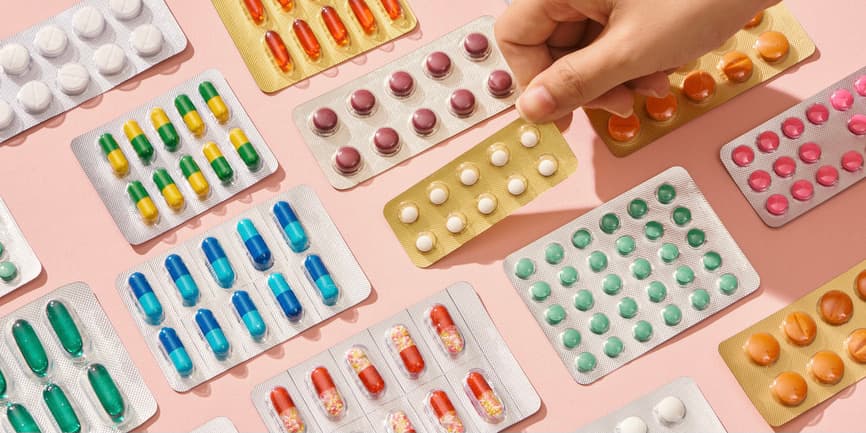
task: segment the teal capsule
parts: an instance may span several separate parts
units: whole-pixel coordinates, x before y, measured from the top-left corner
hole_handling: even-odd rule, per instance
[[[194,367],[191,359],[182,342],[173,328],[166,327],[161,329],[158,337],[161,345],[164,351],[169,358],[178,374],[182,377],[188,377],[193,371]]]
[[[339,288],[332,278],[326,266],[325,266],[319,255],[313,254],[307,257],[304,262],[306,273],[311,281],[314,283],[319,290],[319,294],[324,304],[328,306],[332,306],[336,304],[339,298]]]
[[[230,352],[230,345],[219,323],[210,309],[199,309],[195,316],[195,320],[201,332],[211,349],[215,357],[220,360],[226,359]]]
[[[29,322],[23,319],[16,320],[12,327],[12,331],[14,339],[19,350],[30,370],[39,377],[46,377],[50,364],[44,347],[35,331]]]
[[[1,370],[0,373],[0,398],[5,398],[7,397],[8,385],[5,375]]]
[[[16,433],[41,433],[41,430],[27,409],[21,404],[14,403],[7,406],[6,414],[10,424]]]
[[[124,399],[113,378],[104,365],[97,363],[93,363],[87,369],[87,377],[93,391],[105,412],[113,422],[118,423],[123,422],[126,412],[126,405]]]
[[[199,289],[184,261],[180,255],[172,254],[165,258],[164,264],[178,292],[182,299],[185,306],[195,306],[199,298]]]
[[[50,300],[46,307],[46,314],[54,332],[66,354],[73,358],[80,358],[84,353],[84,340],[73,317],[63,302],[56,300]]]
[[[232,295],[232,303],[238,316],[242,321],[246,327],[250,335],[255,341],[259,341],[265,337],[267,331],[267,327],[260,314],[256,306],[247,292],[240,289]]]
[[[139,272],[135,272],[129,276],[128,283],[138,306],[146,322],[152,325],[158,325],[164,320],[164,314],[162,306],[160,302],[148,281],[145,275]]]
[[[206,257],[209,270],[219,286],[226,289],[230,289],[233,285],[235,280],[235,273],[229,260],[218,239],[211,237],[207,237],[202,242],[201,247]]]
[[[48,384],[43,390],[42,394],[44,403],[48,408],[57,425],[62,433],[78,433],[82,431],[82,424],[74,408],[67,397],[66,394],[60,386],[55,384]]]

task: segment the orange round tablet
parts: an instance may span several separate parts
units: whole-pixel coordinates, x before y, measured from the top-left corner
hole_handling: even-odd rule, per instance
[[[861,299],[866,300],[866,270],[863,270],[856,276],[855,280],[854,287],[858,295]]]
[[[822,319],[829,324],[838,326],[848,322],[853,314],[853,303],[851,298],[846,294],[838,290],[831,290],[822,295],[817,306]]]
[[[802,376],[794,372],[789,371],[781,373],[777,376],[771,385],[771,391],[775,399],[785,406],[797,406],[805,400],[808,388],[806,381]]]
[[[787,315],[783,321],[781,327],[788,340],[793,344],[799,346],[806,346],[812,343],[816,337],[817,329],[816,323],[809,314],[801,311],[796,311]]]
[[[788,54],[790,47],[788,40],[783,33],[775,31],[768,31],[761,34],[755,43],[754,47],[762,58],[769,63],[774,63],[783,60]]]
[[[844,364],[841,358],[835,352],[829,351],[821,351],[813,355],[808,364],[808,369],[811,375],[819,382],[824,384],[833,385],[841,381],[844,374]]]
[[[777,340],[771,335],[767,333],[755,333],[749,337],[744,346],[745,352],[753,362],[761,366],[767,366],[773,364],[778,360],[780,353],[780,346]]]
[[[764,11],[760,11],[748,21],[744,27],[746,29],[748,29],[756,27],[762,23],[764,15]]]
[[[608,133],[613,139],[620,142],[624,142],[632,140],[639,134],[641,127],[639,118],[634,114],[628,117],[623,118],[612,113],[608,121]]]
[[[753,70],[753,62],[746,54],[739,51],[732,51],[727,53],[722,57],[717,66],[719,70],[723,73],[726,78],[732,82],[739,83],[745,82],[752,76]]]
[[[866,363],[866,329],[860,328],[853,331],[846,340],[846,345],[849,356],[855,361],[859,363]]]
[[[716,82],[712,75],[704,71],[699,70],[689,73],[685,78],[682,85],[682,92],[686,97],[695,102],[700,103],[705,101],[714,95],[716,88]]]
[[[645,107],[647,115],[654,120],[662,122],[670,120],[677,114],[678,102],[676,95],[674,93],[670,93],[666,96],[661,98],[652,97],[650,96],[646,98]]]

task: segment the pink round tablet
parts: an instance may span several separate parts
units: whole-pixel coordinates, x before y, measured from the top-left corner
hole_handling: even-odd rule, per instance
[[[842,155],[841,164],[844,170],[851,172],[855,172],[859,170],[863,167],[864,163],[864,158],[862,154],[856,151],[849,151]]]
[[[799,138],[803,134],[805,127],[803,121],[798,118],[792,117],[785,120],[782,125],[782,131],[785,136],[789,138],[794,139]]]
[[[763,192],[767,190],[771,185],[771,177],[769,173],[763,170],[756,170],[755,172],[751,173],[748,179],[748,183],[751,189],[756,192]]]
[[[402,71],[397,71],[392,73],[389,79],[388,85],[391,92],[394,96],[401,97],[407,97],[414,91],[414,79],[408,72]]]
[[[765,207],[768,212],[774,215],[779,216],[783,215],[787,212],[789,204],[787,198],[780,194],[773,194],[766,200]]]
[[[849,119],[848,124],[848,128],[853,134],[861,136],[866,134],[866,115],[860,114],[855,114]]]
[[[812,142],[807,142],[799,147],[798,151],[799,157],[802,161],[809,164],[814,163],[820,160],[822,154],[822,150],[820,146],[816,143]]]
[[[817,125],[821,125],[827,122],[829,118],[829,110],[824,104],[816,103],[809,107],[806,112],[806,117],[812,124]]]
[[[369,116],[374,111],[376,104],[376,98],[374,94],[368,90],[364,89],[359,89],[352,93],[349,100],[351,111],[360,116]]]
[[[450,73],[452,64],[450,57],[446,53],[439,51],[428,54],[425,62],[426,70],[429,76],[436,79],[440,79],[445,77]]]
[[[767,131],[760,133],[756,140],[756,145],[759,150],[764,153],[769,153],[773,152],[778,149],[780,144],[780,140],[779,136],[774,132],[770,131]]]
[[[388,156],[392,155],[398,152],[401,148],[400,139],[397,131],[389,127],[378,128],[373,137],[373,142],[377,152],[383,155]]]
[[[471,33],[464,38],[464,49],[467,56],[473,60],[483,60],[490,54],[490,47],[488,39],[484,34],[478,33]]]
[[[492,96],[498,98],[503,98],[509,96],[513,90],[513,78],[509,72],[502,70],[495,70],[489,75],[487,83],[487,89]]]
[[[418,135],[425,136],[432,134],[435,130],[437,123],[437,118],[435,113],[429,109],[424,108],[416,110],[414,113],[411,120],[413,128]]]
[[[819,168],[816,174],[816,179],[817,183],[823,186],[828,187],[835,185],[838,182],[839,176],[838,170],[834,167],[826,165]]]
[[[773,164],[773,169],[777,176],[784,178],[790,177],[795,173],[796,169],[796,163],[792,157],[784,156],[777,159]]]
[[[854,102],[854,98],[852,94],[846,89],[838,89],[832,93],[830,98],[831,104],[836,110],[841,111],[847,111],[852,107]]]
[[[863,75],[856,79],[854,83],[854,87],[858,94],[862,96],[866,96],[866,75]]]
[[[755,157],[754,151],[748,146],[744,145],[740,145],[733,149],[731,156],[733,161],[737,166],[741,167],[745,167],[750,165],[754,161]]]
[[[791,194],[793,198],[799,201],[805,201],[811,199],[814,193],[814,188],[811,182],[807,180],[797,180],[792,184],[791,189]]]
[[[335,111],[327,107],[323,107],[315,111],[311,119],[311,123],[314,130],[318,135],[326,136],[331,135],[336,131],[338,124],[338,117]]]
[[[335,169],[342,174],[349,175],[356,173],[361,167],[362,158],[360,152],[355,147],[349,146],[345,146],[338,148],[334,155],[334,160],[333,160]]]
[[[476,99],[473,93],[466,89],[459,89],[452,92],[449,100],[451,112],[458,117],[468,117],[475,111],[476,105]]]

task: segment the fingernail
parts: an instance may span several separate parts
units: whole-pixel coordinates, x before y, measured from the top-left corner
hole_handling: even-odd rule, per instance
[[[622,118],[626,118],[631,116],[634,112],[634,111],[633,107],[624,108],[623,106],[624,109],[616,109],[606,108],[607,111]]]
[[[522,117],[527,120],[533,122],[545,118],[553,113],[556,109],[556,103],[551,93],[542,85],[535,85],[526,90],[519,98],[516,104],[518,110]]]

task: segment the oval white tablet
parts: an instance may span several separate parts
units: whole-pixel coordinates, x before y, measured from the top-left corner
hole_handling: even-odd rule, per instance
[[[516,196],[523,194],[525,191],[527,186],[525,180],[521,178],[516,177],[509,179],[507,186],[509,193]]]
[[[73,30],[79,37],[87,39],[92,39],[101,35],[104,30],[105,24],[105,20],[100,11],[95,8],[90,6],[86,6],[77,11],[73,17]]]
[[[497,149],[490,154],[490,160],[491,164],[497,167],[501,167],[507,164],[509,159],[509,154],[506,149],[502,148],[503,149]]]
[[[93,55],[93,60],[101,74],[106,75],[113,75],[119,73],[124,67],[126,63],[126,56],[122,49],[115,44],[108,43],[103,45],[96,50]]]
[[[545,177],[549,177],[556,173],[558,166],[555,160],[548,158],[544,158],[539,161],[537,168],[538,173]]]
[[[661,423],[669,426],[680,423],[684,418],[686,414],[686,408],[681,399],[671,396],[667,396],[658,403],[653,409],[654,414]]]
[[[33,43],[44,57],[51,58],[59,56],[66,50],[68,43],[68,39],[66,33],[61,29],[54,25],[50,25],[44,27],[37,32]]]
[[[130,37],[131,44],[139,55],[143,57],[148,57],[157,54],[162,48],[164,40],[161,30],[157,27],[151,24],[145,24],[136,28],[132,33]]]
[[[415,205],[409,204],[411,205],[406,205],[401,208],[399,218],[402,223],[407,224],[411,224],[418,220],[419,212],[418,208]]]
[[[446,201],[447,201],[449,194],[448,190],[443,187],[436,187],[431,189],[429,193],[429,198],[430,202],[436,205],[440,205]]]
[[[416,247],[420,252],[425,253],[431,251],[435,245],[435,241],[432,235],[428,233],[422,233],[417,237],[416,242]]]
[[[0,100],[0,131],[10,126],[15,116],[14,112],[7,102]]]
[[[647,433],[648,427],[644,421],[640,418],[635,416],[631,416],[623,420],[616,425],[615,432],[618,433]]]
[[[520,141],[523,146],[529,148],[535,147],[539,143],[539,138],[535,130],[530,129],[523,132],[520,137]]]
[[[40,81],[30,81],[23,85],[19,90],[17,97],[18,101],[27,112],[34,114],[38,114],[44,112],[48,107],[53,97],[50,90],[46,84]]]
[[[0,50],[0,65],[7,74],[12,75],[22,75],[28,70],[31,60],[29,52],[24,46],[16,43],[11,43],[4,46]]]
[[[461,183],[465,186],[471,186],[478,182],[479,177],[479,173],[477,169],[473,168],[464,168],[460,173],[460,179]]]
[[[493,197],[485,196],[478,200],[477,207],[478,211],[484,215],[488,215],[495,211],[497,204],[496,200]]]
[[[448,231],[454,234],[460,233],[464,230],[465,226],[465,219],[461,215],[451,214],[446,221],[446,227]]]
[[[117,19],[124,20],[129,20],[135,18],[140,14],[142,6],[142,0],[109,0],[109,7],[112,13]]]
[[[61,90],[68,95],[78,95],[85,91],[90,81],[90,76],[88,70],[82,65],[74,62],[65,64],[59,69],[57,76],[57,83]]]

